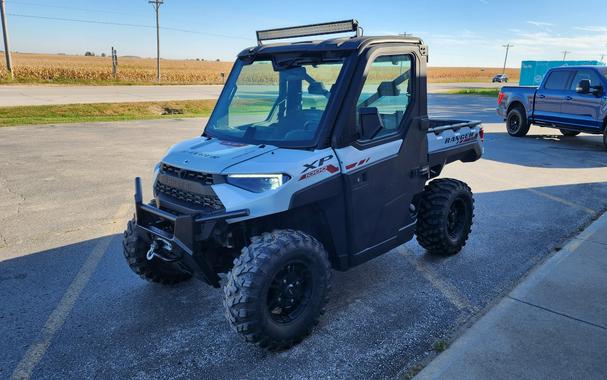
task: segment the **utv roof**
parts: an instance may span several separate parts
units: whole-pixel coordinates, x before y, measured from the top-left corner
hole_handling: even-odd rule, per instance
[[[348,51],[361,50],[373,44],[386,43],[424,44],[421,38],[410,36],[361,36],[359,37],[347,37],[310,41],[302,41],[287,43],[276,43],[251,47],[242,51],[238,57],[243,57],[261,54],[270,54],[297,52],[307,51],[312,52],[335,51]]]
[[[282,28],[257,31],[257,36],[258,46],[249,48],[242,51],[238,57],[243,57],[260,54],[269,54],[299,52],[349,51],[356,50],[361,50],[370,45],[380,43],[394,43],[423,44],[423,41],[419,38],[411,36],[376,36],[362,37],[362,29],[356,19],[340,21]],[[311,41],[301,41],[289,43],[284,42],[264,45],[262,41],[334,34],[347,32],[355,32],[355,36]]]

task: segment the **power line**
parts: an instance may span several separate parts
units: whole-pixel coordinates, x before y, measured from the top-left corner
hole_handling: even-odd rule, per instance
[[[79,19],[55,17],[23,14],[11,13],[6,14],[13,17],[28,18],[39,19],[55,21],[70,22],[83,23],[90,24],[111,25],[127,27],[144,28],[156,28],[156,26],[150,25],[125,23],[101,21],[95,20]],[[163,30],[180,32],[215,37],[252,41],[252,38],[248,38],[244,37],[205,32],[171,27],[159,27]]]
[[[132,14],[130,14],[123,12],[104,10],[98,9],[82,8],[66,6],[50,4],[35,3],[31,2],[10,0],[10,4],[19,4],[23,5],[39,7],[57,9],[73,10],[75,11],[92,12],[114,14],[127,15],[132,17]]]

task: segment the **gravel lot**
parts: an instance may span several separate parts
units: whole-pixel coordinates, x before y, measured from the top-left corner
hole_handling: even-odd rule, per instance
[[[143,175],[145,193],[150,196],[152,166],[173,142],[198,134],[203,124],[201,119],[0,128],[0,301],[0,379],[16,375],[58,379],[75,378],[382,378],[402,375],[433,355],[433,346],[440,345],[521,279],[530,269],[607,207],[607,156],[599,136],[561,137],[556,130],[532,128],[527,138],[510,138],[494,113],[495,99],[432,95],[432,110],[435,115],[487,120],[485,157],[477,163],[449,165],[443,175],[468,181],[476,196],[476,216],[470,241],[459,256],[438,259],[427,254],[413,241],[347,273],[336,273],[329,309],[311,337],[287,352],[267,353],[244,343],[230,329],[223,316],[221,291],[193,281],[170,288],[146,283],[130,272],[121,254],[121,232],[132,211],[132,177]]]

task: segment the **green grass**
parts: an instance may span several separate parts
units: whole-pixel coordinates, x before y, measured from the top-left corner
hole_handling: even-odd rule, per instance
[[[171,118],[184,118],[209,116],[215,104],[215,100],[191,100],[189,101],[145,102],[121,103],[106,103],[30,106],[0,107],[0,127],[19,125],[68,123],[137,120]]]
[[[448,348],[448,342],[441,340],[439,340],[434,343],[433,347],[436,352],[440,353],[444,351]]]
[[[500,89],[498,88],[467,88],[461,89],[451,90],[447,92],[448,94],[463,95],[470,95],[483,96],[496,97],[497,99]]]

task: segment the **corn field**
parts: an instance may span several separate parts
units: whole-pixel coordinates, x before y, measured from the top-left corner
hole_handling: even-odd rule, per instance
[[[474,82],[490,82],[495,75],[502,73],[502,68],[494,68],[452,67],[429,67],[427,73],[429,82],[436,83]],[[520,69],[511,69],[507,68],[505,73],[509,76],[511,82],[518,82],[520,75]]]
[[[101,84],[113,82],[111,57],[94,57],[59,55],[50,55],[17,53],[12,55],[14,76],[16,82],[52,83],[78,83]],[[220,84],[224,82],[221,73],[228,74],[232,66],[231,62],[200,61],[192,60],[161,60],[161,66],[162,82],[169,84]],[[145,59],[133,57],[118,57],[117,81],[128,83],[156,83],[156,59]],[[0,80],[4,81],[8,80],[8,74],[3,64],[0,72]],[[0,54],[3,63],[4,55]]]
[[[13,53],[14,82],[21,83],[43,83],[104,84],[120,83],[129,84],[148,84],[156,83],[156,59],[130,57],[119,57],[117,80],[112,77],[111,57],[93,57],[62,55]],[[162,84],[222,84],[224,80],[221,73],[227,76],[232,66],[232,62],[201,61],[191,60],[161,60]],[[501,69],[493,68],[464,68],[432,67],[428,70],[428,82],[488,82],[496,73],[501,73]],[[506,73],[510,76],[511,81],[518,81],[519,75],[519,69],[507,69]],[[8,74],[3,64],[0,69],[0,82],[8,83]],[[0,53],[1,63],[4,63],[4,55]]]

